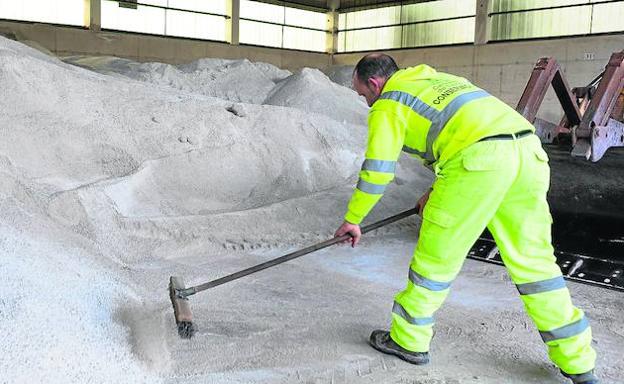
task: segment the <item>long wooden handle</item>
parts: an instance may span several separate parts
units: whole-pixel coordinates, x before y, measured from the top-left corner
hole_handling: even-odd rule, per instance
[[[347,234],[342,236],[333,238],[325,241],[274,259],[262,263],[217,279],[195,286],[180,290],[177,295],[180,297],[187,297],[202,291],[218,286],[254,273],[297,258],[330,246],[350,239],[351,235]],[[361,229],[362,234],[369,232],[394,222],[418,213],[418,208],[413,208],[385,219],[363,227]]]

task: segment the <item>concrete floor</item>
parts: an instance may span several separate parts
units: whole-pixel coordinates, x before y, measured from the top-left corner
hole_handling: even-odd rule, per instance
[[[354,250],[347,246],[337,246],[194,296],[191,301],[198,332],[191,341],[178,339],[169,302],[163,290],[172,267],[152,263],[136,273],[149,275],[158,295],[154,297],[155,308],[132,309],[132,315],[121,319],[131,330],[135,352],[150,368],[161,371],[167,382],[176,383],[388,383],[450,384],[469,383],[567,383],[548,359],[539,335],[525,314],[515,288],[502,267],[468,260],[453,287],[448,300],[436,316],[436,332],[432,346],[432,364],[420,367],[410,365],[393,357],[380,354],[366,343],[371,330],[388,327],[394,294],[404,286],[415,234],[411,229],[405,236],[366,237],[363,244]],[[620,376],[624,362],[624,297],[621,293],[569,282],[575,304],[584,309],[592,324],[595,346],[599,354],[597,372],[605,384],[624,383]],[[284,249],[259,249],[249,253],[237,253],[209,259],[201,255],[192,260],[177,260],[176,273],[184,276],[189,283],[195,284],[282,254]],[[154,329],[155,321],[163,334],[141,334],[141,329]]]

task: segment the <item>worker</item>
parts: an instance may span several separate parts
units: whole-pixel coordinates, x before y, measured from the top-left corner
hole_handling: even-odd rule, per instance
[[[414,364],[428,364],[430,343],[433,334],[434,314],[442,304],[471,247],[486,227],[493,235],[507,269],[529,314],[548,349],[549,356],[565,376],[578,384],[599,383],[593,372],[596,354],[591,345],[591,329],[583,311],[573,305],[551,244],[551,216],[546,198],[550,175],[548,158],[532,125],[508,105],[463,78],[440,72],[424,64],[400,70],[394,60],[386,54],[376,53],[362,57],[353,71],[353,86],[371,108],[368,117],[368,141],[363,164],[344,219],[335,236],[350,234],[353,247],[361,238],[360,223],[382,196],[388,183],[393,180],[397,159],[402,151],[419,158],[436,174],[430,189],[419,200],[417,206],[423,221],[409,270],[407,287],[395,296],[390,331],[374,330],[369,343],[376,349]]]

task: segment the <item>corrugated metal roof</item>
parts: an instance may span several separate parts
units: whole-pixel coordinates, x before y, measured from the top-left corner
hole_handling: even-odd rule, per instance
[[[312,8],[318,10],[328,10],[332,1],[330,0],[290,0],[286,1],[272,0],[254,0],[273,4],[282,5],[299,6],[306,8]],[[400,4],[402,1],[392,0],[340,0],[339,10],[358,8],[367,8],[374,7],[386,4]],[[403,1],[404,4],[412,2],[433,1],[431,0],[413,0],[409,1]]]

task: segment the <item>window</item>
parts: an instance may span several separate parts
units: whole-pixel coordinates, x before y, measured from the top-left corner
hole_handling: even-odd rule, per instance
[[[81,26],[87,26],[87,21],[85,15],[85,7],[84,0],[0,0],[0,18],[5,19],[29,21],[58,24]]]
[[[475,21],[475,17],[452,20],[434,21],[430,22],[405,25],[403,29],[402,47],[419,47],[437,45],[443,45],[463,43],[470,43],[474,41]]]
[[[508,40],[557,36],[576,35],[622,31],[624,30],[624,1],[605,0],[495,0],[491,4],[490,14],[492,29],[491,40]]]
[[[248,0],[241,0],[240,5],[239,39],[240,43],[273,47],[325,52],[329,35],[327,28],[327,17],[325,12],[306,10]]]
[[[239,38],[241,43],[275,47],[282,47],[282,25],[269,24],[265,23],[248,20],[240,20],[239,29]]]
[[[436,0],[381,8],[343,12],[339,16],[338,52],[343,52],[442,45],[474,42],[476,0]]]
[[[398,48],[401,48],[401,38],[402,30],[400,26],[393,26],[389,27],[381,27],[373,29],[366,29],[343,32],[339,32],[339,42],[342,41],[344,45],[343,47],[339,47],[339,51],[346,52],[352,51],[375,50]],[[345,36],[341,39],[340,35]]]
[[[402,11],[403,34],[402,47],[412,47],[466,43],[474,42],[476,1],[465,1],[443,0],[404,5]]]
[[[102,14],[102,29],[108,29],[162,35],[221,41],[226,41],[227,27],[226,0],[135,0],[131,1],[121,0],[101,0]]]

